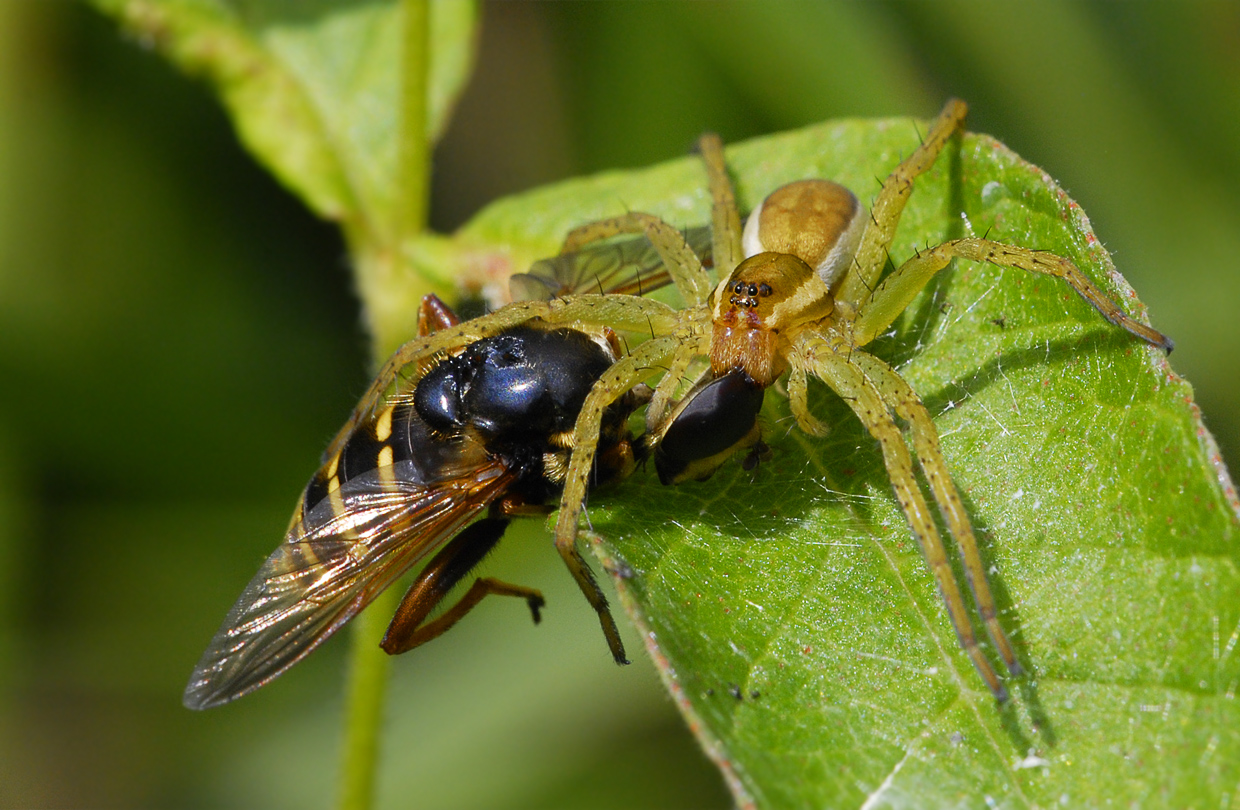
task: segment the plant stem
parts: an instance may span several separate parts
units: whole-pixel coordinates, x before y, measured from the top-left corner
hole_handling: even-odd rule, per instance
[[[370,810],[373,802],[389,666],[388,656],[378,647],[388,620],[396,608],[400,591],[389,587],[354,621],[350,658],[339,807],[343,810]],[[379,246],[379,252],[401,262],[403,244],[425,230],[429,195],[429,144],[427,134],[427,96],[429,65],[429,0],[404,0],[402,7],[402,81],[400,97],[400,134],[398,158],[399,200],[387,237],[390,244]]]
[[[401,131],[399,146],[400,192],[401,196],[396,232],[399,239],[413,238],[426,228],[429,193],[430,148],[428,134],[429,34],[429,0],[403,0],[402,58]]]
[[[400,592],[394,586],[381,594],[353,623],[346,700],[343,761],[339,802],[339,810],[369,810],[373,805],[374,784],[379,756],[379,738],[382,728],[387,683],[390,666],[389,657],[380,649],[379,644],[390,616],[394,612]]]

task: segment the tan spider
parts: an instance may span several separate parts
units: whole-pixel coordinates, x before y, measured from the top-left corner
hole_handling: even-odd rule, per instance
[[[827,427],[809,413],[807,378],[817,376],[849,405],[878,444],[898,501],[936,581],[961,645],[995,697],[1002,702],[1008,694],[979,643],[931,511],[915,476],[913,458],[897,418],[906,426],[919,466],[962,557],[968,582],[990,641],[1011,674],[1022,670],[999,619],[971,525],[950,475],[931,416],[908,383],[886,363],[861,349],[887,330],[935,274],[957,258],[1022,269],[1062,279],[1112,323],[1169,352],[1171,340],[1127,315],[1064,257],[978,238],[959,239],[922,251],[883,278],[889,248],[915,179],[932,166],[947,143],[962,127],[967,105],[952,99],[937,118],[923,143],[889,175],[868,213],[849,190],[827,180],[799,180],[774,191],[751,214],[743,231],[718,137],[707,134],[700,142],[712,196],[712,251],[720,282],[714,286],[678,231],[649,214],[634,213],[580,227],[567,237],[565,251],[621,233],[644,232],[656,247],[688,306],[675,312],[642,298],[599,297],[599,311],[585,315],[586,295],[544,304],[563,308],[554,317],[604,317],[621,329],[639,322],[652,336],[612,366],[590,392],[578,417],[556,532],[557,547],[598,613],[616,660],[625,658],[607,606],[574,546],[602,415],[607,405],[639,383],[660,376],[646,417],[660,478],[667,484],[707,476],[735,451],[763,452],[757,418],[763,391],[786,372],[791,411],[803,432],[823,436]]]

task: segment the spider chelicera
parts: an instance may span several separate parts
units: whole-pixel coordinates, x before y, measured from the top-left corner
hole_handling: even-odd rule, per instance
[[[862,349],[885,332],[934,276],[956,258],[1021,269],[1062,279],[1111,323],[1168,352],[1171,340],[1127,315],[1068,260],[1057,255],[979,238],[957,239],[923,250],[883,277],[890,245],[916,178],[930,168],[951,138],[962,130],[967,108],[960,100],[950,100],[919,147],[888,176],[868,212],[846,188],[827,180],[802,180],[776,189],[751,213],[743,230],[718,137],[709,134],[700,141],[712,198],[712,255],[721,281],[714,286],[678,231],[654,216],[637,212],[579,227],[566,240],[565,251],[622,233],[646,233],[688,306],[674,312],[637,297],[609,296],[602,300],[614,327],[643,321],[650,338],[616,362],[591,390],[578,417],[556,531],[556,545],[599,614],[614,657],[625,660],[611,615],[574,547],[598,432],[607,406],[634,386],[660,376],[647,412],[648,441],[664,484],[707,477],[732,454],[748,448],[753,459],[765,452],[757,419],[764,390],[785,374],[791,410],[801,430],[820,437],[827,427],[810,413],[807,400],[808,377],[817,377],[845,401],[879,445],[896,498],[932,572],[961,645],[994,696],[1002,702],[1008,693],[980,645],[934,518],[916,477],[912,452],[962,558],[968,583],[987,635],[1009,673],[1023,671],[999,618],[971,524],[950,474],[931,415],[911,387],[891,366]],[[555,302],[579,312],[586,296]]]

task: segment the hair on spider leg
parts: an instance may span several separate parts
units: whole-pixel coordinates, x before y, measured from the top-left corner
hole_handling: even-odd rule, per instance
[[[786,426],[782,435],[786,438],[792,435],[795,430],[799,429],[797,423],[795,416],[789,415],[776,420],[776,425],[780,425],[783,426],[786,422]]]
[[[913,122],[913,128],[918,138],[920,146],[924,146],[926,142],[925,137],[921,130],[916,121]]]

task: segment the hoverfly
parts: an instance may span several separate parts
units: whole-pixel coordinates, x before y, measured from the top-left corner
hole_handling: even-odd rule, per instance
[[[631,238],[543,260],[511,281],[516,302],[490,315],[463,323],[437,298],[428,295],[419,314],[419,337],[397,350],[325,452],[321,466],[304,489],[283,542],[249,582],[199,661],[184,692],[183,705],[196,710],[220,705],[263,686],[308,654],[412,567],[433,553],[402,601],[380,646],[391,655],[404,652],[441,635],[489,593],[525,599],[537,623],[544,598],[534,589],[482,577],[452,606],[430,622],[427,617],[500,539],[513,516],[550,512],[547,502],[558,495],[573,442],[573,429],[584,398],[623,352],[614,331],[576,318],[569,294],[597,290],[578,311],[594,300],[654,290],[668,283],[663,260],[648,240]],[[603,416],[591,486],[626,477],[642,455],[627,426],[628,417],[644,400],[636,390],[619,397]],[[574,551],[569,566],[598,612],[610,620],[606,602],[583,559]],[[709,230],[701,227],[684,234],[709,263]],[[624,659],[613,622],[603,622],[614,651]]]

